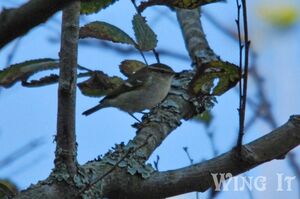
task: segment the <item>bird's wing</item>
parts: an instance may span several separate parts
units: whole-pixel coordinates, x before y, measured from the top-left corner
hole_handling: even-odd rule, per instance
[[[107,99],[113,98],[123,93],[129,92],[129,91],[138,89],[140,87],[146,82],[147,78],[144,73],[147,72],[143,69],[145,68],[143,68],[141,69],[132,75],[121,85],[117,88],[111,92],[104,98],[100,101],[104,101],[102,100]]]

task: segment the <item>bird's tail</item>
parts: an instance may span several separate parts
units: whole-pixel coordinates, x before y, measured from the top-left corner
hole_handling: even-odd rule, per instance
[[[88,116],[89,115],[103,108],[108,107],[102,103],[99,104],[83,112],[82,115]]]

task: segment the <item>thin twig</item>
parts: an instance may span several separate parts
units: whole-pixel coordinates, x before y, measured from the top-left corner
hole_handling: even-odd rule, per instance
[[[245,129],[247,129],[252,125],[253,125],[255,121],[260,118],[270,126],[270,128],[275,129],[278,125],[275,119],[271,110],[271,105],[266,95],[266,93],[263,88],[263,77],[261,77],[257,70],[256,61],[257,55],[258,54],[252,50],[251,53],[252,66],[251,67],[251,72],[249,71],[254,79],[253,83],[254,82],[257,86],[258,90],[258,95],[257,93],[258,98],[257,100],[260,104],[256,104],[253,100],[249,99],[247,99],[247,103],[252,109],[256,109],[254,115],[248,122],[245,126]],[[237,37],[232,31],[227,28],[221,23],[214,18],[209,13],[205,12],[204,15],[213,25],[235,41],[239,41]],[[297,177],[299,188],[298,193],[300,199],[300,167],[297,162],[293,159],[295,155],[292,151],[287,155],[287,159],[290,164],[292,169]]]
[[[183,147],[183,149],[185,152],[190,162],[190,165],[193,165],[194,163],[194,161],[191,156],[188,150],[188,147]],[[196,192],[196,199],[199,199],[199,194],[200,193]]]
[[[7,173],[7,176],[12,176],[16,177],[18,175],[27,173],[36,171],[36,169],[38,169],[40,165],[39,164],[45,160],[46,158],[47,160],[47,156],[45,156],[45,152],[41,152],[24,164],[18,165],[17,168],[14,169],[9,171],[9,173]]]
[[[203,16],[204,17],[213,25],[222,32],[226,35],[228,36],[235,41],[237,41],[238,37],[238,35],[233,31],[224,24],[226,23],[223,23],[217,20],[216,19],[213,15],[208,12],[204,10],[201,10],[201,12]]]
[[[278,125],[271,110],[271,106],[269,100],[264,91],[263,86],[263,79],[258,72],[256,62],[257,54],[254,52],[251,53],[253,62],[252,60],[251,74],[254,79],[255,84],[257,85],[258,91],[258,100],[260,103],[259,107],[260,111],[258,111],[256,117],[261,119],[265,122],[273,129],[277,127]],[[296,178],[298,182],[298,187],[299,187],[298,191],[299,199],[300,197],[300,168],[299,164],[295,160],[295,156],[294,152],[289,152],[287,156],[288,163],[290,164],[291,168],[296,176],[298,176]],[[250,104],[248,99],[248,103],[252,109],[256,108],[255,104],[251,103]]]
[[[12,49],[10,53],[8,54],[6,63],[6,67],[9,67],[12,63],[13,59],[16,54],[16,52],[20,44],[23,37],[22,36],[18,38],[17,38]]]
[[[44,143],[44,138],[40,137],[41,138],[34,139],[29,142],[23,146],[9,154],[4,158],[1,160],[0,161],[0,168],[2,169],[7,166],[14,162],[18,159],[29,153],[40,146]]]
[[[194,163],[194,162],[189,153],[188,148],[189,147],[183,147],[183,149],[187,156],[189,160],[191,165],[195,164]]]
[[[242,55],[243,49],[243,47],[241,37],[240,18],[240,13],[241,5],[239,4],[239,0],[236,0],[237,8],[237,17],[236,22],[238,34],[239,53],[239,74],[240,78],[239,83],[239,106],[238,110],[239,116],[239,134],[237,144],[238,142],[238,146],[239,146],[241,142],[240,138],[241,140],[243,136],[242,128],[243,124],[242,119],[242,105],[243,95],[242,91],[243,77],[242,79],[243,72],[242,59],[243,53]]]
[[[240,151],[243,141],[245,120],[246,107],[247,99],[247,86],[248,78],[249,52],[250,42],[248,39],[248,29],[247,16],[247,12],[246,1],[242,0],[242,4],[239,4],[239,0],[236,0],[238,12],[238,17],[236,21],[237,22],[240,51],[239,53],[240,57],[240,80],[239,89],[240,97],[239,110],[238,108],[239,114],[239,132],[237,142],[237,146]],[[243,20],[244,34],[244,44],[245,48],[244,53],[244,66],[242,66],[242,55],[243,47],[241,38],[240,21],[240,9],[242,5]]]
[[[154,162],[154,166],[157,171],[159,171],[158,165],[159,165],[160,156],[158,155],[157,154],[156,159]]]
[[[218,153],[216,145],[214,141],[214,132],[211,130],[209,130],[208,126],[205,126],[205,130],[207,135],[209,139],[213,154],[213,157],[215,157],[219,154]],[[211,188],[210,191],[208,198],[208,199],[212,199],[216,197],[220,192],[221,191],[218,191],[213,188]]]
[[[292,152],[291,151],[288,155],[288,159],[287,160],[296,176],[296,178],[298,182],[298,195],[299,197],[297,198],[300,198],[300,169],[299,165],[297,161],[298,158],[296,158],[296,154]]]
[[[117,46],[104,41],[99,40],[99,41],[92,40],[86,39],[88,40],[81,40],[79,41],[79,45],[91,47],[95,48],[98,50],[101,48],[105,48],[107,52],[107,50],[111,50],[116,53],[124,55],[128,55],[140,53],[131,47],[129,47]],[[189,57],[181,53],[173,51],[170,51],[170,49],[157,48],[157,51],[159,51],[160,56],[166,56],[176,59],[184,61],[189,61]],[[49,42],[56,43],[57,43],[61,40],[60,39],[52,37],[49,37]]]

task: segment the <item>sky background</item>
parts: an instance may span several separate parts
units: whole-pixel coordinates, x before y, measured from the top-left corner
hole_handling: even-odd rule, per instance
[[[259,72],[264,75],[264,89],[271,102],[276,122],[280,125],[286,122],[291,114],[300,114],[299,100],[300,66],[300,47],[299,43],[300,33],[299,17],[300,9],[300,2],[296,0],[282,1],[254,0],[249,2],[249,31],[252,47],[258,55],[257,62]],[[57,84],[39,88],[24,88],[19,83],[8,89],[0,89],[0,161],[21,147],[36,139],[42,140],[39,147],[5,167],[0,167],[0,178],[9,178],[22,189],[47,177],[53,167],[55,145],[53,141],[56,129],[57,95]],[[77,96],[76,114],[77,120],[78,161],[82,164],[105,152],[117,143],[126,142],[135,135],[135,129],[130,126],[136,121],[125,113],[113,108],[104,109],[88,117],[82,116],[82,112],[98,103],[99,99],[83,96],[78,89]],[[160,155],[159,170],[165,170],[174,169],[189,165],[189,161],[182,147],[188,147],[191,157],[197,162],[213,157],[212,145],[202,124],[194,121],[182,121],[182,125],[175,130],[152,155],[149,161],[151,163]],[[15,40],[0,51],[0,69],[7,65],[7,59],[16,43],[21,42],[13,55],[12,64],[32,59],[43,58],[58,58],[59,47],[61,13],[59,12],[46,23],[33,29],[19,41]],[[190,68],[190,63],[176,18],[176,14],[161,5],[146,10],[143,14],[158,37],[158,51],[162,49],[182,55],[174,57],[161,55],[161,62],[169,65],[177,72]],[[214,131],[214,138],[213,142],[218,154],[226,152],[233,147],[237,139],[238,123],[238,96],[236,90],[232,90],[218,98],[218,102],[213,109],[214,120],[209,130]],[[118,54],[113,49],[101,48],[101,43],[96,40],[89,40],[94,46],[79,45],[79,64],[92,69],[101,70],[110,75],[121,75],[118,66],[125,59],[142,59],[138,53],[130,54]],[[296,182],[292,183],[292,192],[276,192],[276,173],[294,176],[287,162],[274,160],[245,173],[249,176],[268,176],[267,190],[263,192],[253,191],[254,198],[297,198],[298,191]],[[84,17],[81,21],[81,25],[96,20],[104,21],[117,26],[133,37],[131,20],[135,13],[134,8],[129,1],[122,0],[97,14]],[[203,25],[209,43],[214,51],[224,60],[238,64],[238,44],[217,29],[203,16]],[[230,30],[236,31],[235,19],[237,15],[235,1],[228,1],[228,3],[219,3],[205,6],[203,10],[208,13]],[[262,121],[258,121],[246,133],[244,142],[247,143],[271,131],[270,127]],[[285,7],[293,9],[298,14],[291,23],[282,25],[274,21],[277,11],[271,9],[281,9],[280,13],[286,12]],[[219,198],[248,198],[247,191],[236,192],[229,191],[220,193]],[[11,0],[0,0],[0,7],[17,7],[25,1]],[[256,90],[250,77],[249,84],[249,93],[252,99],[256,100]],[[152,63],[156,62],[152,54],[146,54],[147,62]],[[176,198],[195,198],[195,193],[181,195]],[[249,107],[247,114],[247,120],[254,114]],[[206,198],[207,193],[201,193],[199,198]],[[299,155],[300,151],[299,147],[293,151]],[[114,44],[115,46],[128,48],[128,46]],[[41,77],[40,73],[33,77]],[[270,16],[271,11],[276,14]]]

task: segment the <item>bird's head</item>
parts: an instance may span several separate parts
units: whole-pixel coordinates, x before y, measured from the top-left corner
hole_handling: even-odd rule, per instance
[[[171,76],[175,75],[175,74],[174,70],[170,67],[164,64],[158,63],[154,63],[156,64],[152,64],[147,67],[151,72],[162,74],[169,75],[173,75]]]

